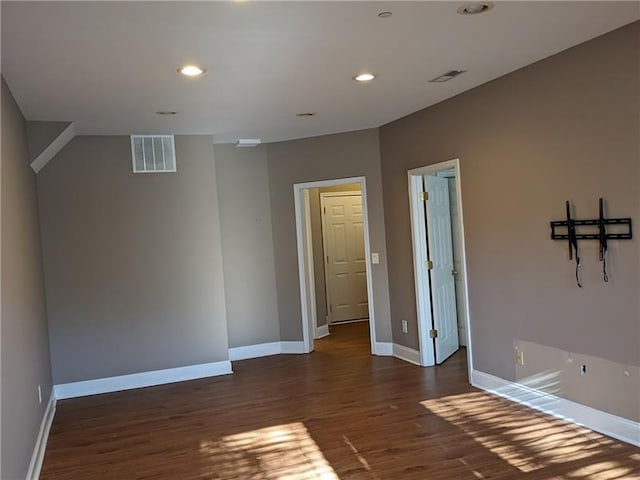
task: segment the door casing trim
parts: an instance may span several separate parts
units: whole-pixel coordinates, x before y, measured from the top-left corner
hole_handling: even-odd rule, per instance
[[[371,348],[371,354],[378,355],[375,328],[374,288],[373,283],[370,244],[370,233],[366,184],[366,178],[362,176],[293,184],[297,248],[303,340],[305,354],[313,351],[313,333],[317,328],[317,323],[315,303],[315,288],[314,271],[311,244],[311,229],[309,199],[308,190],[312,188],[318,188],[356,183],[360,184],[360,192],[362,196],[367,283],[369,310],[369,324]]]
[[[454,169],[455,173],[458,219],[458,225],[461,239],[461,261],[464,267],[464,275],[463,279],[465,286],[464,296],[466,323],[468,372],[473,372],[473,362],[471,334],[471,326],[468,295],[468,278],[463,214],[460,160],[456,158],[451,160],[412,169],[408,171],[408,189],[410,212],[416,303],[419,342],[420,362],[422,366],[435,366],[435,352],[429,333],[431,322],[431,308],[429,295],[425,295],[421,293],[429,290],[428,272],[423,268],[424,262],[428,260],[426,256],[426,249],[421,247],[426,244],[425,214],[419,199],[420,194],[423,190],[422,176],[431,175],[444,170]]]

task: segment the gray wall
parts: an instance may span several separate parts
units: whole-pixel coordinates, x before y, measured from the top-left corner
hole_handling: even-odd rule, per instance
[[[214,147],[220,209],[225,289],[228,322],[229,346],[234,347],[279,341],[280,335],[276,289],[270,202],[268,166],[265,145],[254,148],[239,148],[226,144],[219,144]]]
[[[127,136],[85,136],[75,138],[38,174],[38,185],[54,383],[64,383],[224,360],[228,358],[227,333],[218,206],[212,137],[206,136],[176,136],[177,174],[132,174],[130,140]]]
[[[371,251],[380,253],[380,265],[373,265],[373,289],[376,320],[376,334],[378,342],[391,342],[386,249],[380,170],[379,141],[377,128],[360,131],[271,144],[267,145],[272,213],[273,235],[281,339],[287,341],[302,341],[302,330],[297,255],[293,184],[298,183],[358,176],[365,176],[367,189]]]
[[[360,184],[351,184],[309,189],[310,219],[312,235],[312,242],[314,269],[314,275],[317,325],[322,326],[327,324],[327,308],[324,253],[323,248],[322,215],[320,194],[326,192],[360,191]]]
[[[564,200],[571,200],[578,218],[598,217],[598,197],[605,197],[608,217],[631,217],[636,226],[640,220],[639,161],[640,22],[566,51],[380,128],[393,335],[395,341],[415,348],[419,344],[414,326],[409,336],[401,333],[400,318],[416,322],[407,186],[407,169],[460,157],[474,362],[477,369],[510,380],[515,380],[514,341],[520,340],[627,364],[640,366],[639,329],[639,240],[610,242],[609,271],[610,283],[604,285],[597,256],[597,242],[581,241],[584,289],[575,287],[573,263],[569,262],[566,242],[550,241],[549,220],[564,219]]]
[[[44,411],[50,396],[52,386],[39,229],[35,174],[29,166],[25,121],[3,78],[1,84],[1,193],[0,197],[1,221],[1,264],[0,313],[2,334],[1,339],[1,455],[0,478],[8,480],[17,479],[25,477]],[[42,390],[42,404],[38,400],[38,384]]]

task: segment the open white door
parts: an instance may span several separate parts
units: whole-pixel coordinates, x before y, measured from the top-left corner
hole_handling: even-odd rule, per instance
[[[436,333],[435,343],[436,363],[441,363],[458,350],[459,346],[457,314],[456,310],[455,275],[452,240],[450,206],[448,183],[447,179],[430,175],[424,175],[425,189],[428,193],[428,199],[425,203],[429,257],[431,262],[430,277],[433,322]]]

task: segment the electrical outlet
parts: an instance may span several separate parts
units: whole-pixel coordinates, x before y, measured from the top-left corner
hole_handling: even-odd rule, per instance
[[[39,404],[43,403],[42,402],[42,396],[41,387],[42,386],[38,385],[37,390],[38,390],[38,394]]]
[[[401,323],[402,333],[408,333],[408,324],[406,320],[401,320]]]
[[[515,360],[516,364],[520,366],[524,366],[524,352],[518,348],[516,348],[515,353]]]

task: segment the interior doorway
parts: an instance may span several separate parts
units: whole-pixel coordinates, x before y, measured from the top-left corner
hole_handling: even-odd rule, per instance
[[[459,159],[410,170],[408,174],[417,312],[421,365],[428,366],[442,363],[461,346],[468,347],[469,372],[472,363],[468,304],[466,267]]]
[[[298,184],[294,184],[294,194],[303,333],[305,352],[314,350],[314,338],[321,338],[329,334],[329,326],[356,321],[368,321],[369,341],[372,354],[376,354],[375,328],[367,206],[365,177],[348,178]]]

